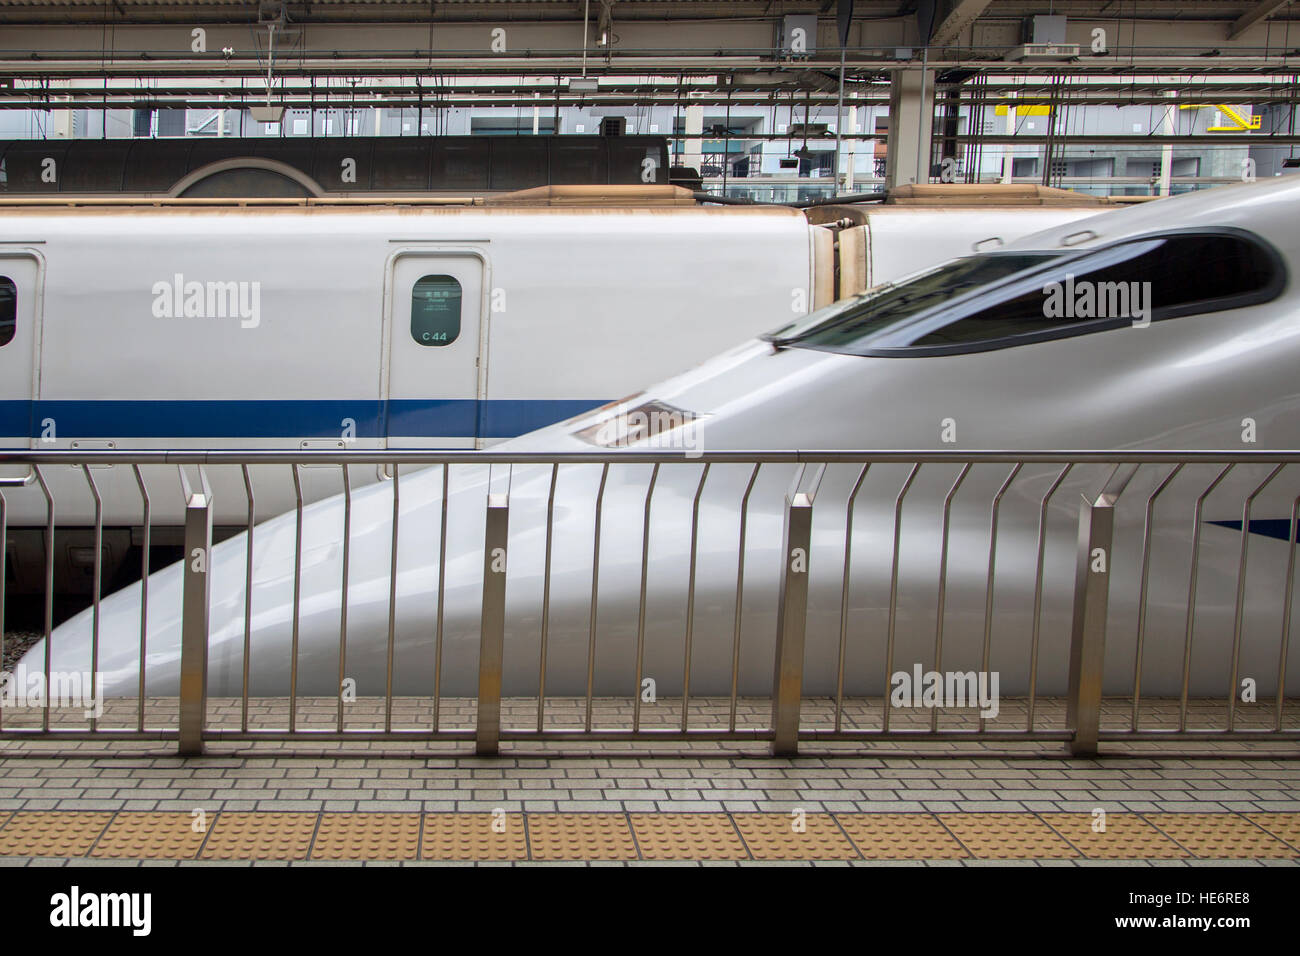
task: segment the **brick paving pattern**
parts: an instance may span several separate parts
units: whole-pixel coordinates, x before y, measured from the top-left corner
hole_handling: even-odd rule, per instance
[[[440,727],[453,736],[432,737],[432,700],[400,698],[393,701],[393,727],[410,734],[387,741],[302,735],[293,740],[213,738],[204,757],[176,758],[174,738],[84,739],[37,735],[0,739],[0,863],[133,863],[518,862],[892,863],[973,864],[1002,858],[1065,866],[1116,860],[1175,866],[1226,860],[1288,865],[1300,861],[1300,763],[1294,739],[1114,742],[1100,759],[1067,759],[1060,739],[1047,737],[979,742],[909,738],[859,740],[805,739],[800,758],[772,758],[761,732],[726,740],[505,741],[501,758],[472,756],[473,700],[440,700]],[[300,699],[297,725],[307,731],[333,730],[339,707],[335,700]],[[710,697],[690,702],[690,727],[726,731],[731,702]],[[252,699],[248,709],[251,729],[284,727],[287,701]],[[366,698],[344,709],[347,729],[383,728],[383,702]],[[582,727],[585,700],[547,700],[547,728]],[[847,728],[878,729],[881,701],[846,700],[842,718]],[[631,728],[631,703],[593,699],[593,726]],[[1140,720],[1143,731],[1177,727],[1177,701],[1145,701]],[[510,699],[502,707],[506,729],[532,730],[538,718],[536,700]],[[640,712],[643,729],[677,727],[682,703],[663,699]],[[737,702],[737,728],[760,732],[770,719],[770,701]],[[1035,729],[1052,733],[1064,727],[1061,701],[1044,697],[1035,703]],[[175,728],[175,700],[146,700],[146,725],[164,733]],[[135,728],[137,701],[110,701],[99,728]],[[836,717],[832,700],[807,700],[804,706],[804,730],[828,728]],[[210,701],[210,727],[239,729],[242,701]],[[1028,702],[1010,700],[988,730],[1024,730]],[[1222,701],[1190,701],[1189,727],[1221,724]],[[1272,705],[1239,706],[1240,728],[1271,728]],[[1131,701],[1106,702],[1104,726],[1120,732],[1130,725]],[[940,714],[940,730],[975,729],[979,716],[970,710]],[[930,712],[894,711],[890,723],[897,729],[928,729]],[[5,729],[40,726],[41,712],[5,709]],[[59,730],[85,724],[79,712],[57,711],[50,722]],[[1300,727],[1300,708],[1287,707],[1283,727]]]

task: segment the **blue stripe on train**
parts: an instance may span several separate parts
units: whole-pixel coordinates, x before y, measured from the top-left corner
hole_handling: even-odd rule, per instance
[[[471,437],[508,438],[578,415],[604,403],[595,399],[395,400],[358,400],[105,401],[40,401],[33,404],[19,400],[0,401],[0,435],[40,437],[44,420],[53,418],[58,434],[88,438],[326,438],[339,436],[345,419],[353,419],[357,438]]]
[[[1264,519],[1250,519],[1248,531],[1252,534],[1258,534],[1284,541],[1300,542],[1300,527],[1299,525],[1293,538],[1290,518],[1268,518]],[[1243,523],[1239,520],[1211,521],[1207,523],[1233,530],[1240,531]]]
[[[0,435],[9,437],[28,435],[30,428],[29,402],[25,401],[2,400],[0,404]]]

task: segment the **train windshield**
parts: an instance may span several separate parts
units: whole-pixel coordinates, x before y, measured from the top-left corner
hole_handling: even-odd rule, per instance
[[[1141,327],[1163,319],[1242,307],[1275,299],[1285,285],[1285,269],[1278,254],[1262,240],[1242,230],[1224,227],[1203,231],[1187,231],[1126,239],[1109,246],[1068,252],[994,253],[960,259],[829,308],[770,336],[776,347],[792,346],[858,355],[937,355],[996,349],[1131,325]]]
[[[949,302],[967,293],[1038,266],[1057,257],[1056,253],[990,253],[956,259],[892,283],[877,286],[847,300],[834,303],[763,336],[778,346],[795,345],[833,350],[854,351],[852,345],[903,320]]]

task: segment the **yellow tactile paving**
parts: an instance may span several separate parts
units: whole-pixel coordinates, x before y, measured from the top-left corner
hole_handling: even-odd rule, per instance
[[[1032,814],[1019,812],[938,813],[938,818],[975,857],[986,859],[1052,859],[1076,857],[1081,855],[1046,824]]]
[[[112,812],[18,811],[0,829],[0,856],[67,857],[80,857],[86,855],[113,818]]]
[[[468,860],[491,861],[528,860],[526,828],[523,815],[518,813],[500,814],[473,812],[428,813],[424,818],[421,858],[427,860]]]
[[[733,860],[930,859],[1045,859],[1084,856],[1095,859],[1286,858],[1300,856],[1300,813],[1117,813],[1107,816],[1105,832],[1093,832],[1091,813],[809,813],[801,821],[788,813],[532,813],[528,814],[380,812],[330,813],[270,811],[224,812],[208,819],[209,834],[194,830],[194,819],[189,812],[5,811],[0,812],[0,857],[91,857],[118,859],[302,860],[574,860]]]
[[[95,845],[89,856],[101,858],[138,859],[193,859],[200,850],[206,834],[204,829],[195,830],[196,819],[189,813],[182,811],[169,812],[119,812]]]
[[[636,847],[625,816],[619,813],[540,813],[528,815],[528,831],[532,860],[629,860],[637,858]]]
[[[324,860],[414,860],[418,857],[421,824],[420,813],[376,812],[358,812],[354,813],[324,813],[321,818],[311,853],[311,859]]]
[[[829,860],[858,858],[858,853],[829,814],[809,813],[800,817],[779,813],[736,813],[733,818],[753,858],[760,860]]]
[[[1296,856],[1296,851],[1262,830],[1246,818],[1226,813],[1143,813],[1144,818],[1197,857],[1220,859],[1286,858]]]
[[[1092,859],[1123,859],[1127,860],[1187,858],[1189,854],[1157,829],[1134,813],[1108,813],[1104,820],[1105,831],[1094,831],[1094,819],[1091,813],[1041,813],[1041,818],[1086,857]]]
[[[202,859],[225,860],[301,860],[307,858],[319,815],[313,812],[222,812],[215,822],[200,855]]]
[[[1244,814],[1247,818],[1296,850],[1300,852],[1300,813],[1273,812],[1275,813],[1264,813]]]
[[[923,813],[865,813],[861,814],[836,814],[836,819],[865,859],[950,859],[967,858],[971,856],[960,844],[932,815]]]
[[[739,860],[748,858],[745,846],[727,814],[723,813],[631,813],[630,820],[642,858],[649,860]]]

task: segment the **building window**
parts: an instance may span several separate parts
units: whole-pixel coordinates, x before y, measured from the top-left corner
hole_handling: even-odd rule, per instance
[[[493,116],[471,117],[470,130],[471,135],[505,136],[532,135],[534,120],[532,116],[508,117],[492,115]],[[552,135],[556,132],[555,117],[551,114],[537,117],[538,134]]]
[[[16,287],[13,281],[7,277],[0,276],[0,347],[6,345],[14,338],[16,331],[16,304],[17,300]]]
[[[420,346],[440,347],[452,344],[460,336],[462,287],[456,278],[445,275],[428,275],[419,279],[412,288],[411,335]]]
[[[1026,177],[1033,177],[1039,175],[1039,160],[1035,157],[1021,157],[1012,159],[1012,167],[1013,177],[1017,178]]]

